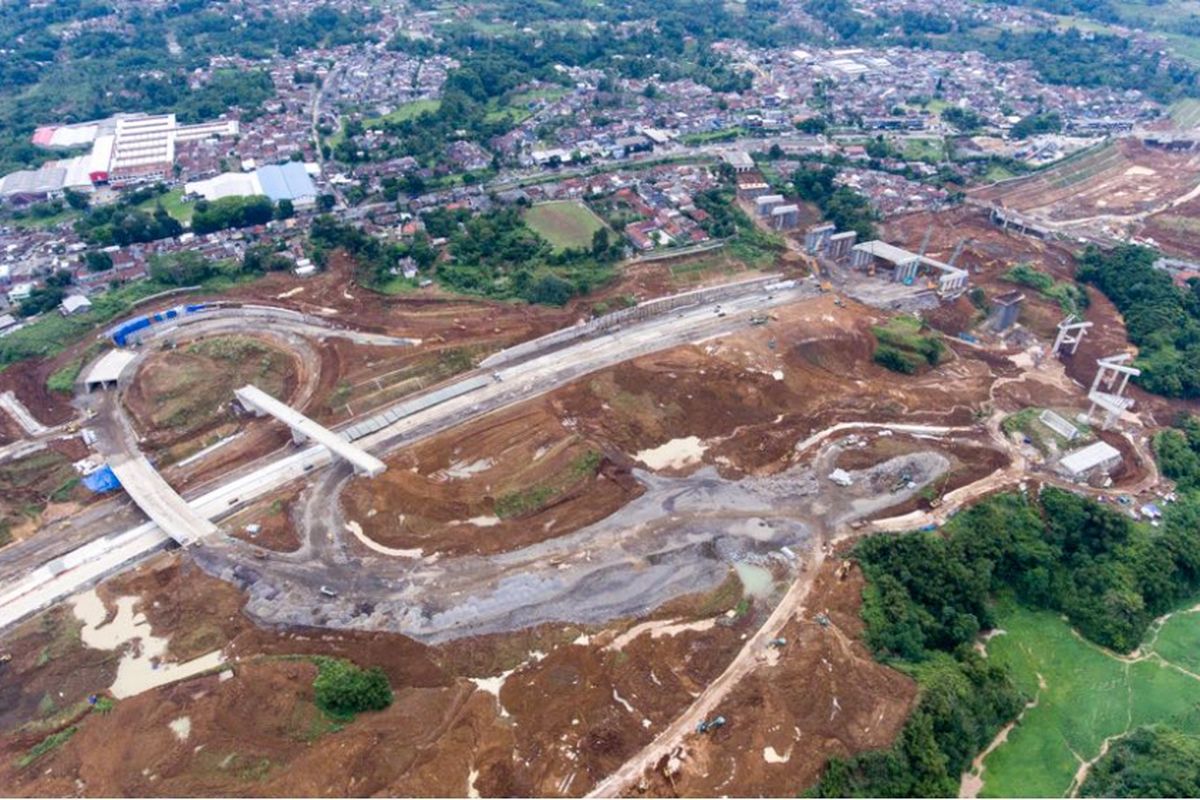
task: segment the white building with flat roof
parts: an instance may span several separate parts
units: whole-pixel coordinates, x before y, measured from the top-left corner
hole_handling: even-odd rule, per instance
[[[1092,444],[1064,455],[1059,461],[1059,470],[1065,477],[1078,482],[1084,482],[1101,474],[1108,475],[1121,463],[1122,458],[1120,452],[1114,447],[1101,440]]]

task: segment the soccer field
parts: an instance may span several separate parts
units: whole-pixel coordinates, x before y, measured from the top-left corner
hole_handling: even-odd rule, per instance
[[[603,221],[584,205],[575,201],[555,201],[535,205],[526,211],[524,218],[525,224],[553,245],[557,251],[571,248],[590,247],[594,232],[604,227]]]

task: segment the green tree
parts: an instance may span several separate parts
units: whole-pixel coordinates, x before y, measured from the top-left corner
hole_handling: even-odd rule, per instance
[[[174,286],[192,286],[200,283],[215,273],[214,265],[198,252],[187,250],[168,254],[159,254],[151,257],[148,270],[150,277],[159,282]]]
[[[69,188],[65,190],[64,196],[67,203],[72,209],[79,210],[86,210],[89,205],[89,197],[84,193]]]
[[[1118,741],[1093,766],[1078,793],[1083,797],[1200,797],[1200,737],[1183,733],[1167,726],[1139,727]]]
[[[104,251],[97,251],[93,250],[85,253],[84,258],[85,265],[89,272],[97,273],[107,271],[113,268],[114,264],[113,260],[110,254]]]
[[[314,682],[315,697],[317,705],[332,716],[346,718],[360,712],[382,710],[392,703],[392,691],[385,673],[378,667],[363,669],[347,661],[339,659],[323,659],[319,665],[318,675]]]

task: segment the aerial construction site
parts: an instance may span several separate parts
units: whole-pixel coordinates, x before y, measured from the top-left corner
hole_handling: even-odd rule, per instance
[[[1103,297],[1066,319],[1056,300],[1014,291],[1003,275],[1018,261],[1066,278],[1069,260],[1058,245],[997,227],[985,212],[967,207],[888,224],[885,241],[856,244],[826,228],[793,234],[781,269],[720,278],[680,292],[654,266],[633,269],[609,292],[643,299],[606,315],[463,300],[397,301],[361,294],[340,267],[297,286],[276,276],[219,299],[161,300],[61,356],[84,360],[69,404],[38,393],[39,381],[5,372],[5,461],[85,462],[87,487],[58,493],[42,515],[0,553],[5,669],[0,720],[8,728],[38,713],[72,735],[41,772],[0,762],[4,784],[17,793],[173,794],[369,794],[452,795],[785,794],[816,781],[828,759],[889,746],[918,697],[913,679],[876,661],[862,640],[862,576],[848,549],[864,535],[937,526],[976,499],[1035,480],[1091,492],[1143,491],[1157,479],[1138,417],[1168,410],[1102,373],[1125,333]],[[312,683],[329,657],[383,670],[395,696],[389,708],[344,724],[316,706]],[[1043,446],[1006,422],[1033,407],[1047,424],[1093,413],[1085,438]],[[925,354],[921,366],[901,375],[878,363],[881,342]],[[981,316],[965,294],[974,285],[1017,310]],[[26,726],[6,746],[16,754],[46,735]],[[10,503],[22,503],[20,476],[9,469]],[[111,711],[80,724],[100,697]],[[1099,456],[1066,459],[1089,441]]]

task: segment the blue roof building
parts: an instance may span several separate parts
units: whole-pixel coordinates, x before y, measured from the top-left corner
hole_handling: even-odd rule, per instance
[[[289,162],[281,165],[264,166],[256,170],[256,176],[264,194],[273,202],[278,202],[283,199],[291,200],[297,207],[315,203],[317,190],[303,163],[297,162]]]

